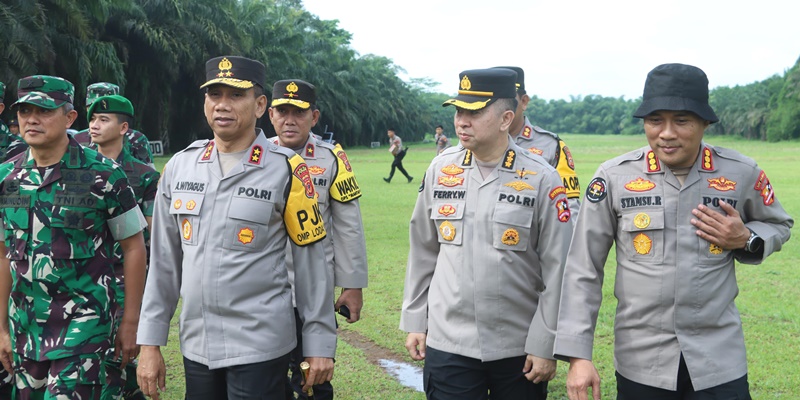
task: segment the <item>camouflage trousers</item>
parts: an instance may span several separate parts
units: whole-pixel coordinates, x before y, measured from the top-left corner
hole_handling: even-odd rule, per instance
[[[53,360],[36,361],[14,353],[16,392],[16,400],[69,400],[73,399],[90,400],[99,400],[105,377],[101,354],[96,353],[84,354]]]
[[[120,360],[114,360],[114,349],[113,347],[106,352],[106,357],[104,361],[104,366],[106,374],[105,384],[102,391],[101,400],[136,400],[145,398],[138,386],[136,378],[136,367],[137,363],[134,359],[125,366],[127,367],[122,370]],[[116,336],[124,313],[124,282],[117,281],[118,288],[116,291],[115,300],[118,307],[115,311],[115,320],[113,330],[113,335]],[[122,264],[115,266],[115,272],[119,277],[122,272]]]
[[[0,367],[0,399],[11,399],[11,395],[13,390],[13,376],[6,371]]]

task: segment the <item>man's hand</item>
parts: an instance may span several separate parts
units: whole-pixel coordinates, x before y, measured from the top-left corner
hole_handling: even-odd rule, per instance
[[[127,319],[123,317],[115,339],[114,356],[114,360],[120,360],[120,368],[123,369],[139,355],[140,348],[136,343],[136,337],[138,325],[138,322],[133,319]]]
[[[159,393],[166,390],[165,380],[166,374],[166,368],[163,357],[158,346],[142,346],[141,353],[137,370],[137,382],[144,395],[148,396],[156,400],[159,400]]]
[[[329,358],[313,357],[309,357],[304,360],[309,363],[310,367],[307,377],[301,390],[305,393],[314,385],[318,385],[333,379],[334,366],[333,359]]]
[[[13,366],[13,356],[11,342],[10,338],[10,334],[7,330],[3,330],[5,331],[0,332],[0,363],[2,363],[2,367],[11,375],[15,374],[14,373]]]
[[[409,333],[406,340],[405,346],[407,349],[411,358],[417,361],[424,360],[426,352],[426,333]]]
[[[350,311],[350,316],[347,320],[348,323],[352,323],[357,322],[360,318],[360,312],[363,306],[363,296],[361,288],[343,288],[339,297],[335,304],[335,309],[338,310],[343,305],[347,306]]]
[[[601,396],[600,387],[600,378],[596,369],[591,361],[585,359],[571,358],[567,378],[567,391],[569,400],[588,400],[588,388],[592,387],[592,396],[594,400],[600,400]]]
[[[524,365],[523,372],[528,380],[536,384],[545,381],[549,381],[555,378],[557,370],[556,369],[556,360],[552,360],[538,357],[528,354]]]
[[[750,236],[750,232],[744,224],[738,212],[735,208],[726,202],[722,201],[719,205],[727,215],[724,215],[703,205],[699,205],[692,212],[695,218],[691,219],[691,223],[698,228],[696,234],[707,241],[720,247],[726,250],[734,250],[744,248]]]

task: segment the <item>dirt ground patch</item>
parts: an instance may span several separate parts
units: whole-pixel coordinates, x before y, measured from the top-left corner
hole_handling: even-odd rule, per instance
[[[381,366],[380,361],[382,358],[400,363],[408,363],[408,361],[396,353],[377,345],[368,338],[353,330],[344,330],[340,329],[338,332],[340,338],[344,340],[352,346],[362,350],[369,362],[377,366]]]

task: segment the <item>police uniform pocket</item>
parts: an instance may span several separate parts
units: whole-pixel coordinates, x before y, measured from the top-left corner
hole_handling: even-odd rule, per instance
[[[177,222],[179,226],[182,243],[193,246],[198,244],[197,234],[199,227],[199,213],[204,200],[204,194],[184,192],[174,192],[169,209],[169,214],[177,216]]]
[[[663,210],[653,211],[647,211],[626,213],[622,215],[620,226],[623,232],[616,244],[623,249],[625,254],[635,260],[646,261],[653,263],[659,263],[663,262],[664,256],[664,214]]]
[[[223,248],[235,250],[254,251],[262,250],[266,245],[268,238],[268,224],[274,207],[274,203],[265,199],[261,199],[245,197],[232,197],[230,205],[223,240]]]
[[[97,210],[93,208],[86,208],[55,206],[49,221],[51,236],[51,254],[54,259],[84,259],[94,257],[95,251],[94,234],[98,216]]]
[[[5,209],[3,213],[3,225],[5,240],[4,240],[7,250],[9,259],[14,260],[22,260],[25,258],[28,236],[30,210],[27,208],[12,208],[10,209]]]
[[[531,238],[531,226],[533,222],[534,212],[534,208],[530,207],[523,207],[506,204],[496,204],[493,217],[493,228],[492,235],[494,248],[501,250],[522,251],[526,251]]]
[[[444,244],[461,245],[463,238],[463,216],[465,204],[462,202],[443,202],[434,204],[431,213],[431,218],[436,226],[438,232],[437,234],[439,243]]]

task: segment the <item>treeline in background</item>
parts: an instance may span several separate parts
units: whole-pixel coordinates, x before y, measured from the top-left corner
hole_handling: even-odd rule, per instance
[[[0,80],[7,85],[5,100],[7,106],[15,101],[17,79],[36,73],[61,76],[76,84],[76,107],[83,113],[73,128],[80,129],[87,127],[83,107],[86,85],[104,80],[118,84],[136,108],[135,126],[153,140],[161,140],[170,152],[178,151],[195,139],[212,137],[204,117],[202,94],[198,87],[205,79],[205,60],[221,55],[240,55],[259,60],[267,66],[267,94],[271,93],[271,83],[280,79],[299,78],[317,85],[321,119],[314,131],[321,134],[324,129],[335,132],[335,139],[347,146],[366,145],[373,141],[386,141],[386,129],[392,127],[407,141],[420,140],[440,123],[452,135],[453,109],[440,107],[450,95],[429,92],[437,83],[424,78],[405,82],[397,76],[403,70],[384,55],[360,55],[350,47],[351,34],[339,28],[337,20],[321,20],[304,9],[301,0],[0,0],[0,37],[3,48],[0,60]],[[714,132],[764,140],[780,140],[800,137],[800,68],[796,64],[790,71],[747,86],[713,89],[712,104],[722,120],[712,128]],[[536,124],[558,133],[639,134],[642,127],[630,116],[639,100],[591,96],[547,101],[534,97],[526,112]],[[266,116],[257,124],[271,136],[273,131]],[[453,71],[455,93],[458,71]],[[8,109],[3,116],[6,121],[12,116]]]

